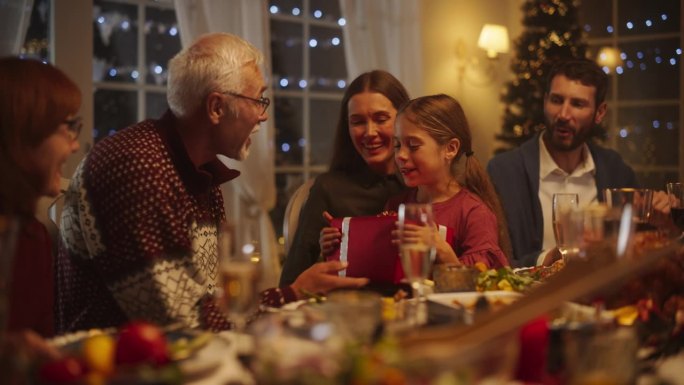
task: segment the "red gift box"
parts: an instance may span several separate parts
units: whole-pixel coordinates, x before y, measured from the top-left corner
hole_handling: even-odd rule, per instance
[[[339,272],[339,276],[360,277],[365,277],[374,282],[392,283],[396,284],[401,282],[405,276],[402,266],[397,246],[392,244],[391,232],[396,228],[397,215],[388,215],[386,216],[371,216],[336,218],[332,220],[331,226],[339,229],[342,234],[340,246],[327,260],[339,260],[348,262],[349,266]],[[441,238],[449,240],[453,238],[453,229],[442,225],[438,225],[438,230]]]
[[[336,218],[332,220],[331,226],[340,229],[342,236],[340,246],[332,256],[328,257],[328,260],[339,260],[348,262],[348,268],[339,272],[339,276],[360,277],[367,277],[372,282],[399,283],[404,276],[400,261],[397,247],[391,243],[391,232],[395,228],[396,216],[364,216],[362,217],[354,217]]]

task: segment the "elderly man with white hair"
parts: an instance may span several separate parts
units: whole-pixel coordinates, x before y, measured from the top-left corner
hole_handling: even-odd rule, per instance
[[[116,326],[133,319],[142,319],[162,324],[180,323],[189,327],[199,327],[217,330],[229,327],[228,323],[212,301],[218,278],[217,239],[218,228],[226,220],[219,185],[239,176],[239,172],[228,168],[217,159],[218,154],[239,160],[247,157],[251,141],[250,137],[268,117],[269,98],[262,96],[267,87],[260,66],[263,55],[248,42],[234,35],[218,33],[203,36],[170,60],[167,98],[170,108],[160,119],[143,121],[97,143],[76,170],[67,193],[61,224],[62,245],[57,262],[57,328],[59,332]],[[261,302],[278,305],[297,299],[307,292],[323,292],[340,287],[356,287],[366,284],[366,279],[338,277],[336,271],[344,267],[339,261],[314,265],[289,286],[265,290]]]

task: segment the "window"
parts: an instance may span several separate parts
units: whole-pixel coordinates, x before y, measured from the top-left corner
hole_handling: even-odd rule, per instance
[[[145,118],[157,118],[167,109],[166,93],[167,61],[182,49],[173,4],[170,0],[165,1],[131,0],[95,0],[93,10],[93,54],[94,114],[94,142]]]
[[[666,182],[680,180],[680,169],[684,169],[680,152],[682,140],[680,134],[682,111],[680,100],[681,96],[681,62],[682,58],[680,13],[682,0],[667,0],[655,2],[644,2],[640,0],[613,0],[602,2],[599,6],[593,2],[583,2],[580,15],[582,26],[588,35],[591,55],[600,63],[605,65],[604,69],[612,78],[607,98],[609,106],[606,122],[609,134],[608,145],[616,149],[635,170],[641,184],[645,187],[664,190]]]
[[[51,0],[35,0],[33,6],[30,18],[29,28],[27,30],[24,44],[21,50],[21,57],[32,58],[42,60],[46,62],[50,59],[50,44],[49,40],[50,22],[50,14]]]
[[[288,200],[297,187],[310,178],[327,170],[333,146],[332,141],[340,109],[339,105],[348,80],[343,47],[342,25],[346,24],[341,14],[338,1],[322,0],[269,0],[273,76],[271,80],[274,93],[275,139],[276,185],[278,190],[277,203],[270,215],[279,236],[282,231],[283,216]]]

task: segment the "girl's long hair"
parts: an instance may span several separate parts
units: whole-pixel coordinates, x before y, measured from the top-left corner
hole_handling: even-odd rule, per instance
[[[498,225],[499,243],[500,248],[510,260],[512,250],[506,222],[502,207],[495,190],[486,172],[472,152],[472,138],[470,128],[463,109],[458,101],[444,93],[413,99],[398,112],[407,119],[427,132],[438,144],[443,145],[455,138],[460,141],[460,147],[457,154],[451,162],[450,169],[451,174],[457,182],[478,196],[496,215]]]

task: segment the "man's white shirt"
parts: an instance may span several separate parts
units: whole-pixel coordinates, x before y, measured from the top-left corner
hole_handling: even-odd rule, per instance
[[[582,144],[583,160],[572,173],[568,173],[561,169],[553,159],[545,146],[542,133],[539,137],[540,158],[539,187],[538,196],[542,207],[544,233],[542,251],[537,260],[538,265],[542,263],[544,257],[549,250],[556,246],[553,230],[552,219],[552,198],[554,193],[577,193],[579,198],[579,207],[582,208],[597,201],[597,193],[595,177],[595,166],[593,158],[587,144]]]

